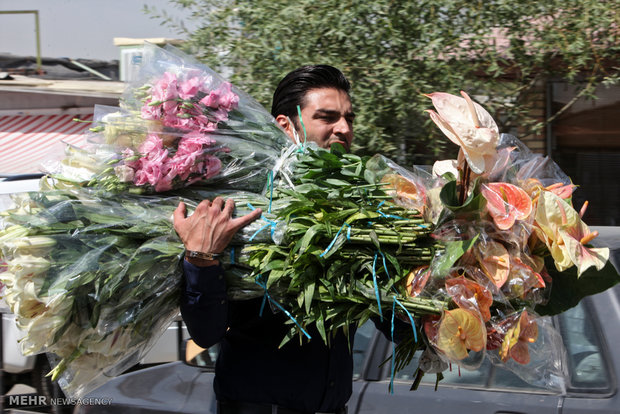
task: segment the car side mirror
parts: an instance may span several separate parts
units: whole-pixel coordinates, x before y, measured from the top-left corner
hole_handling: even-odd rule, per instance
[[[217,345],[206,349],[201,347],[195,343],[192,339],[185,340],[185,354],[184,361],[187,365],[204,368],[214,368],[218,349]]]

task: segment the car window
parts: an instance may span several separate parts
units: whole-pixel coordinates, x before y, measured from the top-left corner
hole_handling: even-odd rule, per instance
[[[611,381],[605,358],[604,348],[599,326],[590,309],[587,301],[582,301],[575,307],[570,309],[559,316],[560,329],[567,352],[569,376],[569,390],[576,392],[611,392]]]
[[[364,367],[363,365],[368,351],[369,351],[370,342],[376,331],[374,324],[369,320],[357,329],[353,345],[353,380],[358,379],[361,377]]]
[[[453,365],[442,373],[443,378],[439,383],[439,385],[455,384],[471,386],[477,386],[484,387],[488,380],[491,365],[487,358],[477,370],[460,369],[457,365]],[[412,360],[405,368],[395,374],[395,380],[414,381],[419,359],[423,351],[417,351]],[[436,374],[425,374],[422,379],[422,383],[435,384],[437,378]]]

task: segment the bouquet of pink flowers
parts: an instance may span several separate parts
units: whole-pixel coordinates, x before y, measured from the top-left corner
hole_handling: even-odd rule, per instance
[[[128,88],[121,101],[121,108],[95,107],[95,124],[84,148],[67,147],[65,155],[61,161],[47,164],[47,169],[59,182],[101,187],[114,192],[162,192],[198,184],[261,192],[283,149],[292,143],[276,124],[270,114],[250,97],[223,79],[210,69],[172,48],[163,49],[147,44],[144,51],[143,64],[139,79]]]

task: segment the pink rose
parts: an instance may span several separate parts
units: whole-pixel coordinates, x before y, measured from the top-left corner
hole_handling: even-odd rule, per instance
[[[214,156],[208,155],[205,158],[205,173],[204,178],[207,179],[212,177],[216,175],[220,172],[221,168],[221,163],[220,159]]]
[[[189,100],[195,96],[199,89],[201,79],[196,77],[192,77],[182,82],[178,85],[178,92],[180,97],[185,100]]]
[[[191,153],[181,154],[177,153],[171,160],[171,164],[173,165],[175,170],[178,174],[181,180],[185,181],[192,172],[197,159],[198,155],[197,153]]]
[[[172,183],[174,179],[177,175],[177,170],[175,165],[169,162],[164,165],[162,170],[162,174],[160,178],[155,185],[155,191],[159,192],[171,190],[173,187]]]
[[[229,82],[225,82],[220,86],[219,95],[220,95],[219,102],[219,106],[229,111],[233,110],[237,107],[239,100],[239,96],[232,91],[232,86]]]
[[[169,72],[165,72],[163,76],[157,81],[151,90],[152,92],[152,99],[155,101],[159,101],[164,102],[170,100],[174,100],[178,98],[177,83],[177,78],[175,74]]]
[[[144,142],[143,141],[137,150],[142,154],[149,154],[153,152],[158,152],[163,149],[163,142],[158,135],[153,133],[149,133],[146,138]]]
[[[215,141],[204,135],[198,132],[191,132],[191,133],[184,135],[179,142],[177,150],[177,154],[183,155],[193,153],[202,154],[204,146],[208,146],[212,145]]]
[[[151,120],[155,120],[161,117],[161,105],[148,105],[152,102],[152,98],[147,98],[144,104],[141,109],[141,115],[143,119]]]
[[[201,103],[207,107],[216,108],[219,106],[219,92],[217,91],[211,91],[210,93],[199,101]]]

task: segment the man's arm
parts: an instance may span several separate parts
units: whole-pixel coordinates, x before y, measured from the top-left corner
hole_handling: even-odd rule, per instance
[[[215,265],[204,267],[199,267],[185,260],[183,264],[184,275],[183,279],[184,287],[181,298],[180,308],[183,319],[193,340],[201,347],[207,348],[219,342],[225,334],[228,324],[228,305],[224,272],[221,266]]]
[[[174,228],[188,251],[214,255],[211,259],[196,257],[186,257],[183,263],[184,285],[180,306],[183,319],[192,338],[200,346],[206,348],[218,342],[225,334],[228,324],[228,312],[225,277],[217,256],[227,247],[235,233],[241,228],[261,216],[261,210],[257,209],[242,217],[232,218],[234,207],[234,201],[230,199],[225,202],[218,196],[213,202],[206,200],[202,201],[191,216],[187,217],[185,205],[181,202],[174,213]]]

